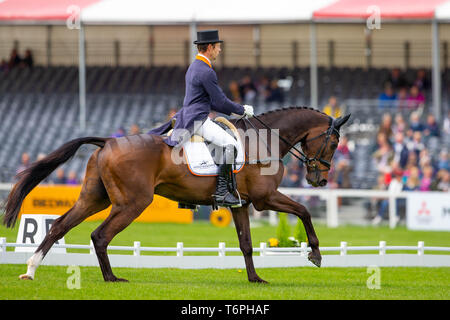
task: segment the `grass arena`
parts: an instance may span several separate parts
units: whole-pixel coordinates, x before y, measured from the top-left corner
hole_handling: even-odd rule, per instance
[[[143,299],[256,300],[279,299],[283,300],[334,299],[356,300],[361,299],[402,299],[440,299],[447,300],[450,294],[450,269],[446,267],[380,267],[380,289],[370,288],[368,281],[371,275],[366,267],[352,268],[314,267],[266,268],[258,269],[259,273],[269,284],[256,284],[247,282],[245,269],[199,269],[195,270],[168,268],[147,269],[127,268],[115,268],[117,274],[128,279],[130,283],[108,284],[103,281],[98,267],[80,267],[80,275],[79,288],[70,288],[70,278],[71,274],[66,266],[40,266],[37,272],[35,281],[19,281],[18,276],[26,268],[25,264],[13,265],[0,264],[0,299],[129,299],[134,300]],[[238,247],[235,228],[231,226],[217,228],[208,222],[196,222],[190,225],[170,224],[159,224],[136,222],[114,239],[111,245],[129,245],[138,239],[142,245],[166,247],[175,246],[177,241],[183,241],[186,246],[194,247],[198,246],[215,247],[221,240],[231,247]],[[450,241],[446,232],[409,231],[401,227],[393,230],[386,227],[368,227],[348,226],[335,229],[317,225],[317,233],[321,240],[321,246],[333,246],[343,240],[347,241],[349,245],[372,245],[383,239],[390,245],[415,245],[420,238],[428,245],[450,246]],[[83,223],[68,233],[65,238],[66,243],[87,243],[91,232],[95,229],[99,222],[92,221]],[[252,228],[253,243],[265,242],[276,234],[276,226],[260,225]],[[10,242],[14,242],[18,230],[1,227],[0,234],[5,235]]]
[[[165,300],[242,301],[227,305],[227,314],[241,315],[247,300],[290,300],[297,310],[297,300],[396,300],[450,300],[450,0],[327,0],[229,1],[202,4],[181,0],[149,1],[135,0],[0,0],[0,300],[149,300],[162,310]],[[168,307],[178,316],[204,314],[212,317],[213,309],[198,309],[192,303]],[[260,303],[255,314],[265,314],[267,305]]]

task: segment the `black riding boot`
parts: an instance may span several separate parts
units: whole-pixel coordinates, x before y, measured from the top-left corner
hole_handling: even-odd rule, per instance
[[[219,166],[219,174],[217,180],[217,185],[215,194],[213,196],[215,200],[216,205],[226,207],[240,207],[244,203],[243,199],[241,202],[238,198],[237,199],[231,191],[230,193],[229,185],[232,180],[233,170],[233,165],[236,155],[234,146],[226,147],[225,157],[227,161]],[[230,154],[231,151],[235,154]],[[232,161],[232,163],[228,162]]]

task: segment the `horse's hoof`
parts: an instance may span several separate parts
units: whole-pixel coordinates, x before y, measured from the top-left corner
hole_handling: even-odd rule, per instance
[[[321,262],[322,258],[320,254],[317,256],[313,255],[312,251],[308,256],[308,260],[312,262],[315,265],[320,268],[321,266]]]
[[[30,276],[26,274],[23,274],[19,276],[19,279],[22,280],[33,280],[33,277]]]
[[[130,282],[127,280],[122,278],[112,277],[113,278],[105,279],[106,282]]]
[[[251,279],[249,279],[250,282],[255,283],[259,283],[268,284],[268,282],[258,277]]]

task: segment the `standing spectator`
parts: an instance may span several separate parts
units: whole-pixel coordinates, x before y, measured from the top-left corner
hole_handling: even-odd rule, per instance
[[[241,80],[239,86],[240,95],[245,103],[250,103],[255,99],[257,91],[255,86],[250,76],[246,75]]]
[[[21,158],[21,163],[16,170],[16,174],[18,174],[23,171],[29,167],[31,163],[30,162],[30,158],[29,154],[25,152],[26,153],[22,153]]]
[[[22,65],[28,68],[32,69],[34,65],[34,60],[30,49],[28,49],[25,51],[25,55],[22,61]]]
[[[378,105],[379,109],[387,109],[394,108],[396,105],[397,96],[392,87],[389,83],[385,85],[384,92],[379,95],[378,100]]]
[[[417,71],[417,75],[413,85],[417,86],[420,91],[422,91],[426,90],[430,88],[430,81],[427,79],[425,70],[421,69]]]
[[[407,87],[408,85],[408,83],[402,74],[401,75],[400,69],[396,68],[394,68],[388,78],[386,82],[389,83],[394,90],[399,90],[400,88]]]
[[[389,184],[388,190],[391,192],[396,193],[401,192],[403,188],[402,178],[403,174],[401,171],[397,170],[393,171],[393,178]],[[387,199],[383,199],[380,205],[377,216],[372,220],[372,224],[374,225],[378,225],[386,216],[388,210],[389,202]],[[401,202],[397,201],[401,199],[397,199],[396,203],[397,209],[396,211],[398,216],[400,211],[399,208]],[[396,219],[398,220],[399,218],[397,215]]]
[[[15,67],[20,66],[22,60],[19,54],[18,53],[17,49],[13,49],[11,52],[9,63],[9,69],[11,69]]]
[[[323,108],[323,112],[328,115],[334,118],[337,118],[341,116],[342,112],[341,108],[338,104],[338,101],[336,97],[331,95],[328,101],[328,104]]]

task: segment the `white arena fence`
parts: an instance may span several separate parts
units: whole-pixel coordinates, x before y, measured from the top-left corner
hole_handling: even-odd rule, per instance
[[[129,251],[133,254],[109,254],[112,267],[145,268],[176,268],[193,269],[216,268],[221,269],[234,268],[245,269],[243,254],[233,255],[227,255],[228,252],[241,253],[240,248],[229,248],[222,242],[216,247],[201,248],[191,247],[185,247],[182,242],[177,243],[177,247],[142,247],[139,241],[135,241],[133,246],[109,246],[108,251]],[[339,247],[320,247],[321,253],[337,252],[337,254],[323,254],[322,267],[366,267],[370,266],[387,267],[450,267],[450,251],[450,247],[425,246],[423,241],[419,241],[417,246],[388,246],[385,241],[380,241],[378,246],[348,246],[346,242],[341,242]],[[255,267],[260,268],[314,266],[307,258],[307,253],[312,250],[303,241],[300,247],[285,248],[267,247],[267,243],[261,243],[259,247],[253,249]],[[53,248],[76,249],[82,249],[89,250],[89,253],[49,253],[43,261],[42,265],[65,266],[77,265],[82,266],[99,266],[92,242],[88,245],[76,245],[72,244],[54,245]],[[34,252],[16,252],[7,250],[8,247],[37,247],[38,244],[7,243],[5,238],[0,238],[0,264],[24,264]],[[175,255],[143,255],[142,252],[167,252]],[[184,255],[191,252],[217,253],[217,255]],[[357,254],[347,254],[358,251],[376,251],[372,254],[363,253]],[[410,251],[413,253],[388,253],[388,251]],[[427,250],[434,254],[426,254]]]

